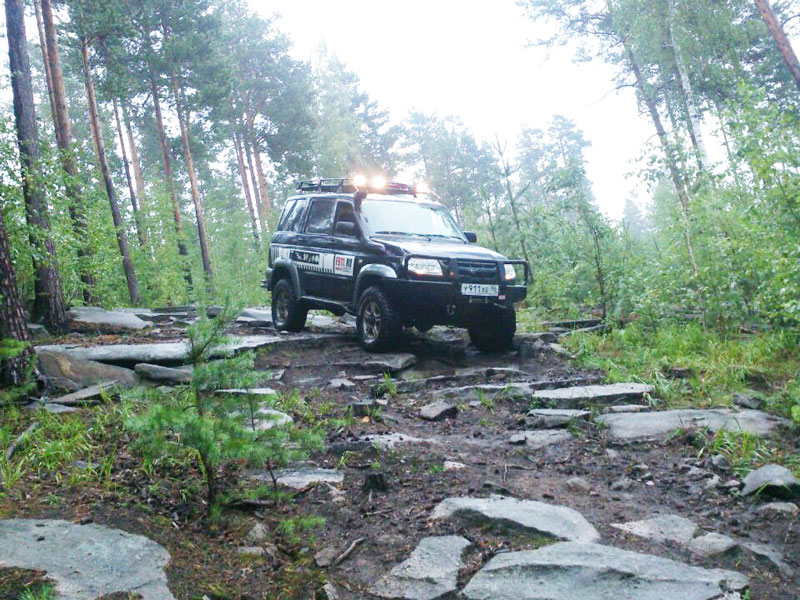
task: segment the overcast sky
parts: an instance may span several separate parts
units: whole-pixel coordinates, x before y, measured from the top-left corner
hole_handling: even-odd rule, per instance
[[[593,146],[586,152],[588,173],[599,205],[610,217],[620,218],[626,198],[633,197],[639,204],[647,201],[647,189],[629,175],[653,136],[652,124],[638,112],[633,89],[615,90],[613,68],[598,60],[588,64],[575,64],[572,48],[545,49],[525,46],[544,29],[525,18],[513,0],[406,0],[398,3],[381,0],[249,0],[251,7],[264,15],[279,13],[278,27],[292,39],[296,58],[311,59],[322,42],[359,76],[364,90],[391,112],[393,119],[399,121],[412,109],[459,118],[476,136],[493,142],[495,135],[512,147],[522,126],[545,128],[553,115],[560,114],[575,121]]]

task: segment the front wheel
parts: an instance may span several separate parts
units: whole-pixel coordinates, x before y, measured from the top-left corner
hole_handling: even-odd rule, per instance
[[[291,282],[287,279],[283,278],[276,283],[272,292],[272,298],[271,311],[274,328],[280,331],[299,332],[304,328],[307,317],[308,309],[303,307],[296,298]]]
[[[498,307],[493,307],[482,314],[474,324],[467,328],[471,341],[480,351],[489,353],[503,351],[511,348],[516,328],[516,318],[514,308]]]
[[[362,346],[369,351],[381,351],[389,349],[395,345],[402,331],[402,321],[399,314],[395,310],[386,294],[380,287],[372,286],[363,293],[358,304],[357,319],[357,333]]]

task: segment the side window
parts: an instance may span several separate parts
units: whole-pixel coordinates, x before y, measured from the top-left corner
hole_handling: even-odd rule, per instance
[[[301,231],[306,211],[305,210],[308,204],[308,199],[302,198],[295,201],[295,203],[290,212],[288,212],[286,216],[285,231],[290,231],[297,232]]]
[[[349,202],[344,201],[338,203],[336,212],[335,223],[342,222],[355,222],[355,217],[353,205]]]
[[[286,226],[288,218],[291,213],[296,201],[294,200],[289,200],[284,207],[276,229],[278,231],[285,231],[287,230]]]
[[[333,223],[335,202],[329,200],[317,199],[312,202],[306,227],[305,233],[329,235],[333,234]]]

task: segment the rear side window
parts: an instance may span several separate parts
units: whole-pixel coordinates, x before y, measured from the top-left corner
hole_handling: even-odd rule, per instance
[[[305,209],[308,204],[308,199],[302,198],[295,201],[293,205],[287,208],[283,220],[283,226],[278,229],[285,231],[290,231],[297,232],[301,231],[305,213]]]
[[[294,200],[289,200],[284,207],[279,221],[277,227],[276,231],[285,231],[288,218],[291,213],[296,201]]]
[[[328,235],[333,234],[333,224],[335,203],[330,200],[317,199],[312,202],[306,227],[306,233]]]

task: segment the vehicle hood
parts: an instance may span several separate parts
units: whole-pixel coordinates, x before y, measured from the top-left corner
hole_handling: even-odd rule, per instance
[[[481,260],[506,260],[504,256],[492,250],[473,244],[434,240],[430,241],[415,239],[406,239],[397,237],[381,236],[373,236],[372,240],[398,250],[403,253],[441,258],[453,258]]]

